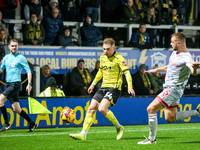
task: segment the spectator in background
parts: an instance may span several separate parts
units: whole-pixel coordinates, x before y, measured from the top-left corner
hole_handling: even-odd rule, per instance
[[[43,8],[40,4],[39,0],[31,0],[31,2],[25,5],[24,10],[24,16],[26,21],[30,21],[31,19],[31,14],[36,14],[38,20],[41,21],[43,18]]]
[[[97,47],[98,45],[98,41],[102,39],[102,35],[99,29],[97,28],[99,27],[94,26],[93,22],[92,21],[91,17],[88,13],[86,16],[86,20],[83,24],[83,25],[80,30],[81,34],[82,46],[93,46]]]
[[[158,95],[161,91],[162,93],[163,87],[163,85],[164,81],[162,77],[161,73],[157,72],[155,73],[151,73],[149,74],[150,80],[154,88],[153,89],[155,95]],[[153,68],[154,69],[158,68],[158,67],[157,63]]]
[[[122,7],[122,3],[121,0],[102,0],[101,5],[101,22],[104,23],[119,23],[120,21],[120,16]]]
[[[30,0],[22,0],[18,1],[20,2],[20,15],[21,19],[25,19],[24,10],[25,5],[26,5],[32,1]],[[42,1],[43,1],[44,0],[42,0]]]
[[[44,8],[48,5],[50,0],[40,0],[42,8],[43,7]]]
[[[82,0],[84,4],[85,11],[84,14],[89,14],[90,15],[93,22],[97,22],[98,20],[98,9],[100,5],[102,0]],[[83,18],[83,21],[85,21],[85,18]]]
[[[79,0],[61,0],[61,9],[62,15],[64,19],[64,21],[77,21],[77,18],[76,20],[78,12],[78,11],[77,9]]]
[[[130,24],[132,23],[136,24],[141,22],[142,18],[142,16],[140,16],[140,13],[139,15],[134,5],[133,0],[127,0],[127,4],[126,2],[125,5],[123,5],[121,13],[121,17],[120,22],[122,23],[126,23]]]
[[[178,16],[177,11],[177,9],[176,8],[172,8],[171,11],[171,12],[168,19],[168,24],[171,25],[171,24],[175,26],[178,25],[182,24],[180,22],[179,14]]]
[[[56,81],[54,77],[51,77],[47,80],[46,85],[46,89],[39,94],[39,97],[65,97],[65,93],[61,90],[57,88],[57,86]]]
[[[45,37],[45,34],[43,26],[37,22],[37,18],[36,14],[31,14],[31,22],[30,20],[29,24],[26,24],[25,29],[23,35],[23,41],[26,46],[28,44],[33,45],[38,45],[42,44]]]
[[[119,23],[121,18],[120,15],[121,15],[122,5],[122,1],[120,0],[102,0],[101,5],[101,23]],[[103,27],[102,29],[101,27],[101,32],[103,36],[103,39],[113,37],[115,37],[116,44],[117,42],[116,38],[118,37],[121,38],[121,33],[118,34],[116,30],[114,30],[114,28],[107,27]],[[127,44],[126,40],[125,43]]]
[[[43,25],[45,32],[45,38],[43,43],[45,44],[43,45],[58,45],[57,43],[59,35],[63,34],[62,33],[63,27],[63,20],[58,16],[59,14],[59,9],[55,7],[55,8],[52,9],[52,15],[50,16],[45,17],[42,21],[41,24]]]
[[[156,17],[159,24],[161,24],[162,23],[161,18],[162,18],[161,15],[161,5],[159,1],[160,0],[150,0],[150,4],[149,8],[153,8],[155,12]]]
[[[60,45],[64,47],[69,46],[81,46],[82,42],[80,39],[78,39],[75,37],[71,35],[70,34],[70,28],[68,27],[64,27],[63,30],[64,31],[63,35],[59,36],[58,42],[59,44]]]
[[[3,45],[8,45],[8,39],[6,33],[7,32],[3,29],[1,29],[0,32],[0,43],[1,47]],[[0,51],[0,53],[1,53],[1,52]],[[5,56],[5,53],[4,54]]]
[[[13,38],[11,37],[10,36],[8,30],[6,27],[5,23],[2,19],[2,11],[0,9],[0,31],[2,28],[5,32],[7,40],[8,39]]]
[[[136,47],[140,49],[151,49],[152,47],[151,43],[150,45],[149,35],[146,31],[146,25],[143,23],[142,22],[139,26],[139,30],[134,32],[133,33],[131,37],[131,39],[128,45],[130,47]]]
[[[100,62],[98,59],[95,64],[95,68],[94,69],[91,73],[91,74],[94,79],[96,75],[99,70],[100,66]],[[102,79],[100,80],[99,81],[94,88],[94,92],[95,94],[97,90],[101,88],[102,83]]]
[[[172,25],[177,26],[175,25],[180,25],[180,21],[179,17],[177,13],[177,11],[174,7],[173,9],[172,7],[170,15],[167,17],[166,22],[168,25]],[[167,50],[168,49],[170,48],[171,36],[174,32],[174,30],[172,29],[166,29],[162,31],[162,36],[165,37],[164,43],[165,41],[164,46]]]
[[[70,76],[70,83],[72,87],[72,94],[77,96],[80,95],[80,96],[84,95],[88,95],[87,91],[91,83],[91,82],[93,79],[88,69],[86,68],[85,67],[85,63],[83,59],[79,59],[77,65],[77,67],[74,67]]]
[[[155,13],[155,9],[153,8],[149,8],[147,12],[147,14],[144,18],[144,23],[146,24],[155,25],[159,25],[158,19],[156,17]],[[156,41],[157,29],[147,29],[148,34],[149,34],[151,46],[152,44],[153,48],[156,44]]]
[[[146,65],[145,64],[141,64],[139,67],[138,72],[136,72],[133,76],[133,85],[136,95],[153,95],[154,93],[153,88],[154,90],[154,88],[151,82],[150,78],[148,74],[145,74],[146,69]]]
[[[177,14],[179,15],[181,23],[181,25],[185,25],[186,23],[188,26],[190,14],[191,12],[192,4],[192,0],[172,0],[175,8],[177,9]]]
[[[143,20],[145,13],[146,15],[147,8],[146,8],[143,6],[141,1],[139,0],[134,0],[134,5],[137,11],[142,17]]]
[[[5,55],[10,53],[10,50],[8,48],[8,41],[6,33],[7,32],[3,29],[1,29],[0,32],[0,61],[2,60]],[[6,72],[5,70],[1,73],[0,74],[0,80],[4,83],[6,83],[5,76],[6,78]],[[6,86],[5,84],[0,83],[0,94],[5,90]]]
[[[53,76],[51,76],[51,71],[49,65],[44,65],[42,68],[42,76],[40,78],[40,92],[44,91],[46,88],[46,83],[49,78]]]
[[[161,25],[168,25],[168,20],[171,10],[172,7],[173,9],[173,2],[170,0],[163,0],[158,2],[160,2],[161,10],[160,8],[161,12]],[[170,47],[169,42],[170,38],[168,34],[168,30],[164,29],[160,29],[159,32],[159,47],[163,48],[161,47],[163,47],[167,49]],[[164,36],[167,39],[163,40]],[[164,41],[164,46],[163,44]]]
[[[44,17],[51,16],[52,14],[52,9],[54,8],[58,8],[59,10],[59,16],[61,19],[61,14],[60,9],[58,3],[59,5],[58,0],[50,0],[48,5],[44,8]]]
[[[15,19],[16,11],[17,6],[18,8],[19,2],[18,0],[1,0],[0,3],[0,8],[2,12],[3,18],[4,19]],[[14,25],[16,24],[6,24],[6,26],[8,26],[9,35],[13,38],[14,36]]]

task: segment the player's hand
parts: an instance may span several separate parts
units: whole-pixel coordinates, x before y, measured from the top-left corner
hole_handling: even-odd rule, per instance
[[[196,69],[200,68],[200,64],[197,60],[196,62],[192,63],[192,67],[195,69]]]
[[[93,91],[94,87],[94,85],[90,85],[90,87],[88,88],[88,92],[90,95]]]
[[[32,89],[32,87],[29,83],[26,88],[26,91],[28,91],[28,94],[29,96]]]
[[[128,91],[128,93],[132,95],[133,96],[135,96],[135,91],[131,88],[129,88]]]

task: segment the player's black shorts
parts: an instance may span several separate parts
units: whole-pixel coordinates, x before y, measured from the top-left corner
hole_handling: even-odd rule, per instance
[[[116,89],[112,88],[100,88],[95,94],[93,97],[93,99],[98,100],[96,101],[101,102],[103,98],[104,98],[108,99],[111,103],[111,106],[114,106],[116,103],[121,94],[121,90]]]
[[[11,83],[6,83],[7,85],[6,89],[4,90],[2,94],[7,97],[7,100],[8,98],[11,104],[15,102],[19,102],[19,94],[21,87],[21,82],[9,82]]]

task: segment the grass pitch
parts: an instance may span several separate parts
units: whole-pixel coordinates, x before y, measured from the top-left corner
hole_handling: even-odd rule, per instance
[[[3,150],[61,150],[65,149],[70,150],[129,150],[133,149],[144,150],[154,149],[159,150],[187,150],[200,149],[200,137],[199,133],[200,129],[200,123],[185,123],[183,124],[168,124],[158,125],[157,138],[157,144],[143,145],[138,145],[137,142],[146,139],[142,136],[144,135],[148,137],[149,131],[148,125],[124,126],[125,128],[124,135],[122,139],[118,141],[116,139],[116,131],[115,127],[111,126],[97,127],[91,127],[87,136],[87,140],[85,141],[75,140],[69,137],[69,133],[75,133],[80,132],[82,128],[54,128],[36,129],[31,133],[28,132],[28,129],[16,130],[12,129],[5,132],[0,132],[0,149]]]

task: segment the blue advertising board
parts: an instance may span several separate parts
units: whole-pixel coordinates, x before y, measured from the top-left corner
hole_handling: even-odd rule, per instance
[[[30,117],[39,124],[38,128],[63,127],[79,127],[83,125],[84,118],[87,112],[90,102],[91,98],[36,98],[41,104],[50,110],[53,114],[40,115],[34,114],[30,114]],[[109,108],[115,115],[119,121],[123,125],[148,125],[148,116],[146,110],[147,107],[154,98],[119,98],[115,106]],[[12,126],[12,129],[17,129],[28,128],[29,124],[21,117],[13,111],[9,102],[10,101],[6,101],[5,105],[7,109],[8,113],[9,121]],[[194,110],[200,106],[199,97],[183,97],[179,106],[179,111],[186,110]],[[74,122],[69,125],[65,124],[60,118],[60,114],[63,109],[68,107],[73,108],[76,113],[76,118]],[[93,126],[107,126],[112,125],[98,110],[93,122]],[[176,123],[191,123],[200,122],[200,118],[197,116],[191,117],[182,121]],[[163,124],[167,123],[164,118],[164,114],[163,109],[157,113],[158,119],[158,124]],[[28,99],[20,99],[20,103],[23,110],[29,113],[28,103]],[[3,116],[1,113],[1,121],[0,128],[4,123]]]
[[[41,67],[44,65],[48,64],[50,66],[52,75],[53,74],[66,74],[72,69],[77,66],[77,63],[78,59],[83,58],[85,61],[85,67],[87,67],[91,72],[95,67],[95,63],[100,57],[103,53],[103,49],[48,49],[42,48],[44,49],[32,48],[19,48],[19,52],[25,56],[30,63],[39,65]],[[147,50],[115,50],[118,52],[126,59],[127,66],[129,67],[131,74],[134,74],[137,70],[138,66],[141,64],[145,64],[147,65],[147,69],[151,69],[156,63],[160,67],[164,66],[168,64],[168,60],[171,53],[170,51]]]
[[[78,59],[83,58],[85,61],[85,67],[87,67],[91,72],[95,67],[95,63],[100,57],[103,53],[103,49],[91,49],[93,48],[85,49],[66,49],[54,48],[50,49],[40,48],[19,48],[19,52],[25,56],[30,63],[39,65],[41,67],[46,64],[50,66],[51,70],[51,74],[67,74],[72,69],[77,66],[77,63]],[[166,50],[124,50],[120,49],[120,50],[116,49],[117,53],[118,51],[126,60],[128,68],[129,67],[131,74],[137,73],[136,72],[140,64],[146,64],[147,68],[147,70],[153,68],[157,63],[159,67],[161,67],[167,65],[169,61],[168,62],[170,54],[171,56],[172,51]],[[190,50],[190,52],[195,62],[196,61],[200,61],[200,51],[195,51]]]

